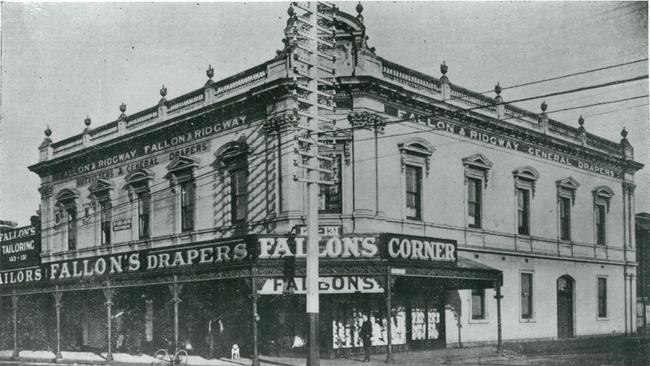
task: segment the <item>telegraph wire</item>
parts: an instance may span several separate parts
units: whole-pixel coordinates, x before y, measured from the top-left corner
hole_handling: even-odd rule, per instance
[[[648,58],[631,61],[617,64],[578,72],[563,75],[555,77],[548,78],[535,81],[517,84],[510,86],[502,87],[502,90],[512,89],[524,86],[534,85],[546,82],[586,74],[606,70],[614,68],[638,63],[648,61]],[[485,91],[479,93],[481,94],[487,94],[495,91],[493,90]]]

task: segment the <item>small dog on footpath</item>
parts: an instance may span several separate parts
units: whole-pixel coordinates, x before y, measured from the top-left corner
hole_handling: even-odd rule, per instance
[[[236,360],[240,358],[240,352],[239,348],[237,344],[235,344],[232,346],[231,353],[231,359]]]

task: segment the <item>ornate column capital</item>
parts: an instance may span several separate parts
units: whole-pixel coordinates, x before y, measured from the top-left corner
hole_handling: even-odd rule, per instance
[[[53,193],[53,189],[52,184],[42,184],[38,189],[42,199],[46,199],[51,197]]]
[[[378,114],[365,112],[353,112],[348,115],[348,120],[353,128],[374,129],[378,132],[384,133],[386,122],[386,118]]]
[[[623,190],[624,194],[630,194],[630,195],[634,194],[636,186],[636,184],[631,182],[623,182]]]
[[[271,134],[278,133],[286,131],[290,129],[294,129],[298,127],[298,119],[296,114],[286,114],[276,115],[268,118],[264,123],[263,127],[266,133],[270,135]]]

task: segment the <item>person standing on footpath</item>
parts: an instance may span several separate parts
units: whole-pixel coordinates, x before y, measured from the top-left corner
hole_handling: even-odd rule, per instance
[[[360,331],[360,335],[362,339],[364,351],[364,358],[363,362],[370,362],[370,350],[372,343],[372,325],[368,317],[363,323]]]

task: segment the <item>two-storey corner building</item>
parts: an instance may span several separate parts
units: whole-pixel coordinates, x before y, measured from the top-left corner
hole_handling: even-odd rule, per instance
[[[495,100],[452,84],[444,62],[438,79],[380,58],[368,44],[360,6],[357,17],[335,10],[335,54],[337,91],[334,110],[326,117],[336,121],[336,128],[321,132],[318,139],[329,147],[336,184],[320,187],[320,338],[322,352],[332,356],[362,344],[358,333],[365,317],[371,320],[376,351],[437,347],[505,340],[547,339],[635,332],[634,173],[643,166],[636,162],[624,130],[618,143],[588,133],[582,119],[577,129],[548,118],[545,103],[538,114],[505,103],[497,84]],[[168,101],[163,87],[158,105],[130,115],[122,104],[118,120],[93,128],[88,118],[82,133],[53,143],[49,128],[40,149],[40,161],[29,168],[41,177],[42,237],[41,264],[0,273],[0,296],[10,296],[14,302],[2,301],[2,317],[15,317],[16,349],[28,344],[25,334],[46,334],[51,349],[101,349],[110,352],[149,352],[167,345],[192,343],[194,352],[210,356],[223,355],[236,342],[245,354],[302,350],[306,339],[305,306],[305,185],[298,181],[297,129],[304,121],[300,84],[302,60],[294,55],[300,41],[289,37],[298,20],[290,15],[285,49],[272,60],[223,80],[212,82],[212,68],[204,87]],[[45,326],[23,331],[26,304],[39,299],[52,315]]]

